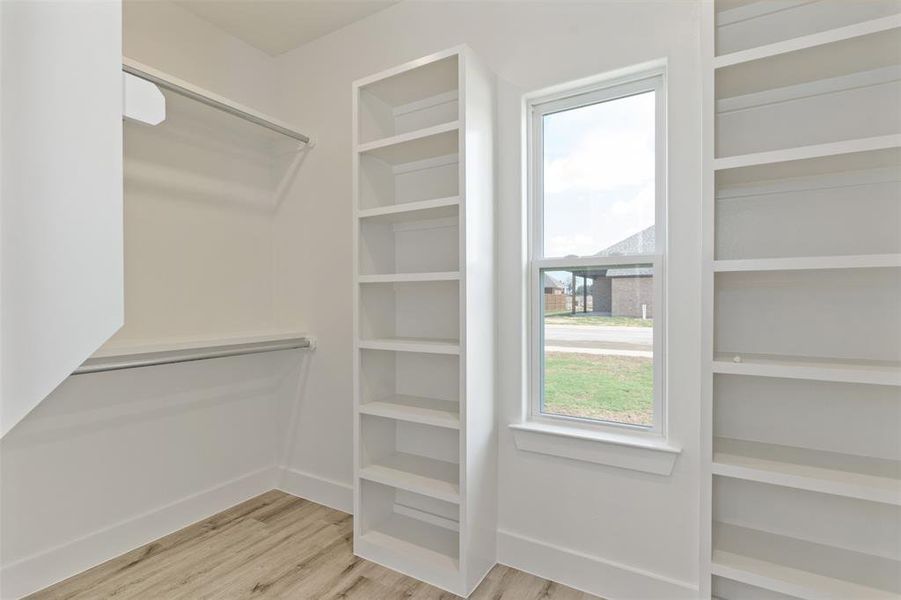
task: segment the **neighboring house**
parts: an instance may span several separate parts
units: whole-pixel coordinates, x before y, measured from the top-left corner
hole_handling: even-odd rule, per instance
[[[561,282],[546,273],[544,275],[544,293],[547,295],[560,295],[565,294],[565,285]]]
[[[544,275],[544,310],[547,314],[567,311],[569,306],[568,300],[570,299],[566,296],[565,284],[546,273]]]
[[[653,270],[649,268],[634,268],[612,268],[586,274],[590,278],[594,278],[594,283],[591,287],[594,312],[609,313],[613,316],[642,317],[642,305],[646,305],[646,317],[651,318],[653,314]],[[651,226],[599,252],[594,256],[618,256],[640,254],[655,254],[655,227]]]

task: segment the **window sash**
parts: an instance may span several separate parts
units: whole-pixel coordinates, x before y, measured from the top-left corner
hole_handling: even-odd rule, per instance
[[[666,382],[666,288],[665,257],[667,245],[666,228],[667,184],[665,68],[659,67],[634,75],[607,82],[600,89],[595,85],[564,91],[527,105],[528,115],[526,123],[527,146],[526,151],[529,231],[529,370],[527,419],[532,422],[638,436],[657,437],[665,436],[667,419],[665,398]],[[655,91],[655,255],[559,257],[544,257],[544,161],[543,116],[651,91]],[[653,427],[542,413],[541,408],[544,391],[544,328],[542,271],[557,268],[564,270],[568,267],[598,267],[637,264],[652,264],[654,270],[653,377]]]
[[[604,429],[621,433],[624,428],[638,434],[663,435],[665,419],[665,370],[666,355],[661,351],[665,346],[666,321],[665,300],[665,261],[662,255],[630,255],[628,256],[599,257],[568,259],[542,259],[532,261],[530,272],[530,372],[530,397],[529,420],[559,425],[564,422],[569,426],[592,429]],[[544,357],[545,342],[544,335],[544,286],[542,272],[549,270],[564,270],[575,267],[599,267],[641,265],[651,264],[654,271],[653,280],[653,298],[654,306],[653,329],[653,418],[652,427],[573,416],[549,414],[542,412],[545,370]]]
[[[530,209],[531,228],[530,235],[530,255],[533,260],[544,258],[544,145],[543,118],[547,115],[648,92],[655,91],[655,122],[656,126],[655,155],[655,209],[656,243],[663,249],[666,243],[664,222],[666,213],[666,179],[665,175],[666,125],[664,74],[662,68],[646,72],[623,83],[612,83],[601,89],[571,91],[552,99],[529,105],[530,117],[528,121],[528,149]]]

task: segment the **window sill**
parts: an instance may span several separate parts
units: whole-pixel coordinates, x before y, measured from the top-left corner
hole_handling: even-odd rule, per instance
[[[517,448],[522,450],[660,475],[670,475],[681,449],[671,445],[661,438],[655,439],[642,439],[628,435],[589,431],[567,427],[530,422],[509,425]]]

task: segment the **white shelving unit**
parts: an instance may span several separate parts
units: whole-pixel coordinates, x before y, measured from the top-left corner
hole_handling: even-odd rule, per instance
[[[733,2],[716,0],[705,7],[704,352],[708,358],[702,406],[703,489],[701,547],[701,596],[728,600],[812,598],[901,599],[901,335],[901,88],[901,1],[796,0]]]
[[[354,85],[354,238],[355,270],[354,327],[355,449],[354,550],[357,555],[466,597],[495,564],[496,490],[494,370],[493,113],[493,79],[467,47],[456,47],[357,81]]]

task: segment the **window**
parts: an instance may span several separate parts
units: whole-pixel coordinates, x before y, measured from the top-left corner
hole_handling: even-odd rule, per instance
[[[529,103],[529,176],[531,228],[530,254],[531,338],[531,420],[553,424],[662,433],[664,418],[664,306],[663,263],[665,251],[665,94],[661,69],[623,80],[536,99]]]

